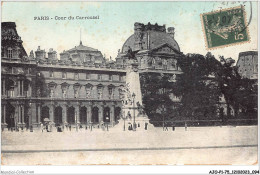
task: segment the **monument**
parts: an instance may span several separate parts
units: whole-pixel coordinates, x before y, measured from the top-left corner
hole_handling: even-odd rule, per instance
[[[127,67],[126,72],[126,84],[124,88],[122,90],[124,94],[124,100],[122,101],[123,105],[122,109],[121,118],[119,121],[118,126],[120,128],[124,128],[124,130],[143,131],[147,130],[148,128],[153,127],[149,122],[148,116],[147,116],[143,110],[142,95],[141,91],[139,74],[138,69],[138,61],[134,58],[136,57],[127,57],[129,58]]]

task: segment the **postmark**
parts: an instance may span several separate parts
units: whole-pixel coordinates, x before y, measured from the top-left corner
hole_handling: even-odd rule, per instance
[[[201,15],[202,29],[203,27],[204,36],[207,49],[213,49],[221,47],[226,47],[232,45],[244,43],[250,41],[250,38],[247,26],[246,17],[246,13],[243,6],[239,6],[237,7],[229,8],[202,14]]]

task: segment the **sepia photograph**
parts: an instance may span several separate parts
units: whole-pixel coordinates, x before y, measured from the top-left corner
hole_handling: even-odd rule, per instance
[[[1,1],[1,166],[54,166],[125,165],[129,166],[138,165],[159,166],[198,165],[258,165],[258,20],[258,1],[180,1],[158,2],[154,1],[88,2],[58,1],[54,2],[36,1]],[[253,170],[233,171],[226,168],[205,172],[211,174],[259,174],[259,167]],[[35,174],[29,171],[22,174]]]

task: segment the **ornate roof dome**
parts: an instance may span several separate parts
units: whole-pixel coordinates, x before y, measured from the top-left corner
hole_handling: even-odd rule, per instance
[[[79,46],[75,46],[74,48],[68,50],[68,52],[77,50],[78,51],[94,51],[94,52],[99,50],[90,47],[84,46],[80,40],[80,45]]]
[[[161,26],[157,25],[159,24],[152,25],[149,23],[146,25],[139,23],[135,23],[135,33],[128,38],[124,44],[122,48],[122,53],[124,53],[128,51],[129,47],[134,51],[141,50],[151,50],[160,46],[164,44],[168,44],[169,45],[177,51],[180,52],[179,44],[175,41],[174,36],[174,28],[169,26],[167,34],[166,32],[165,25]]]

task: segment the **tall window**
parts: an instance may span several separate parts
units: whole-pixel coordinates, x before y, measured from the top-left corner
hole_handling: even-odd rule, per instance
[[[22,96],[23,94],[23,81],[21,80],[19,81],[20,85],[19,87],[20,87],[19,91],[19,95]]]
[[[4,88],[5,90],[5,80],[1,79],[1,94],[4,95],[5,95]]]
[[[8,58],[12,58],[13,56],[13,52],[12,48],[8,48],[7,52],[7,56]]]
[[[113,87],[108,87],[109,97],[109,99],[113,99],[114,96],[113,89],[114,91]]]
[[[88,73],[86,73],[86,79],[89,80],[90,78],[90,74]]]
[[[63,98],[66,98],[67,96],[67,89],[66,88],[62,88],[62,94]]]
[[[103,87],[102,86],[98,86],[97,89],[98,99],[102,99],[103,95]]]
[[[66,79],[66,73],[64,72],[62,72],[62,78],[65,79]]]
[[[176,68],[176,61],[174,60],[173,59],[172,66],[175,70]]]
[[[77,73],[76,72],[74,76],[77,81],[79,78],[79,74]]]
[[[50,71],[50,77],[54,77],[54,75],[53,71]]]
[[[10,92],[10,97],[14,97],[14,87],[10,87],[9,94]]]
[[[75,88],[77,89],[74,89],[74,98],[78,98],[79,96],[79,89]]]
[[[98,74],[98,80],[102,80],[102,75],[100,74]]]
[[[50,97],[53,98],[54,96],[54,89],[50,89]]]
[[[86,98],[91,98],[91,94],[92,88],[93,86],[91,84],[87,84],[85,88],[86,88]]]
[[[123,76],[121,75],[119,75],[119,81],[122,81],[123,80]]]
[[[109,81],[112,81],[113,79],[112,75],[109,75]]]

